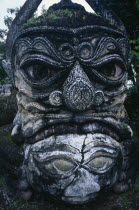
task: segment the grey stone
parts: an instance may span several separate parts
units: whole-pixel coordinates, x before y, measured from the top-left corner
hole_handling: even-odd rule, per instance
[[[128,190],[129,188],[128,184],[125,184],[121,182],[122,183],[116,183],[113,188],[114,192],[120,194],[118,193],[122,193]]]
[[[30,191],[21,191],[19,197],[24,200],[26,201],[30,200],[32,196],[32,192]]]
[[[133,137],[132,129],[126,124],[127,114],[124,106],[124,102],[127,94],[126,89],[127,75],[130,46],[126,31],[122,23],[117,16],[107,9],[102,1],[97,1],[86,0],[99,16],[87,13],[81,6],[70,1],[62,1],[51,8],[57,14],[57,8],[61,9],[68,8],[72,11],[81,13],[83,17],[89,18],[89,22],[79,21],[78,16],[74,14],[70,17],[66,17],[69,24],[65,25],[65,19],[62,19],[39,21],[39,24],[29,26],[26,30],[21,26],[28,21],[40,4],[42,0],[27,0],[23,8],[18,14],[13,22],[8,34],[6,50],[6,61],[3,61],[3,66],[17,88],[17,95],[18,113],[14,121],[14,127],[12,133],[13,138],[16,143],[22,143],[24,146],[24,160],[22,170],[22,174],[25,180],[20,182],[20,188],[27,191],[21,192],[21,197],[25,200],[29,200],[32,194],[27,187],[29,182],[33,190],[50,194],[57,199],[74,204],[80,204],[94,199],[103,188],[114,188],[117,193],[125,191],[128,187],[129,171],[133,162],[131,156],[133,145],[132,137]],[[10,87],[5,87],[8,93]],[[123,179],[125,183],[120,183]]]
[[[19,190],[23,191],[27,191],[29,187],[29,185],[27,181],[25,180],[21,180],[18,187],[19,189]]]

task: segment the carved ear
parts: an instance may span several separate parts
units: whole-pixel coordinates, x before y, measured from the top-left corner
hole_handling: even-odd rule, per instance
[[[18,33],[21,26],[28,21],[28,18],[29,20],[37,9],[39,5],[42,1],[43,0],[26,0],[25,4],[23,6],[16,16],[12,23],[12,24],[8,33],[7,39],[6,42],[6,60],[10,60],[11,59],[11,55],[13,44],[16,38]]]
[[[86,0],[86,1],[97,14],[103,17],[107,20],[113,25],[117,27],[119,29],[126,34],[126,31],[124,26],[122,22],[116,14],[108,8],[104,2],[104,0]]]
[[[9,78],[12,82],[14,85],[14,74],[13,76],[14,72],[11,67],[11,64],[8,60],[8,62],[5,60],[3,60],[2,63],[3,67]]]

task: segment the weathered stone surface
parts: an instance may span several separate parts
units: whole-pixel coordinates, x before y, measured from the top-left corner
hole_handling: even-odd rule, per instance
[[[5,85],[0,85],[0,96],[10,96],[12,92],[12,87],[14,87],[10,84],[3,84]]]
[[[8,176],[8,174],[13,176],[17,176],[18,178],[18,170],[21,165],[22,165],[23,159],[23,148],[21,147],[19,147],[15,144],[13,142],[11,138],[11,133],[13,126],[11,123],[10,125],[8,125],[0,127],[0,175],[2,174]]]
[[[0,114],[1,112],[0,117],[0,126],[2,126],[12,123],[17,112],[17,105],[16,98],[16,94],[15,92],[11,92],[13,93],[8,96],[0,96]]]
[[[42,0],[27,0],[23,8],[18,14],[13,23],[9,32],[7,42],[7,46],[13,45],[7,53],[7,60],[3,63],[7,73],[14,80],[17,91],[18,112],[14,121],[14,127],[12,133],[12,137],[15,142],[19,144],[24,144],[24,160],[22,168],[21,180],[25,180],[24,183],[20,182],[20,186],[22,198],[27,200],[31,197],[31,193],[27,187],[29,183],[33,189],[37,191],[51,194],[55,198],[70,203],[74,204],[87,202],[95,198],[102,189],[115,186],[115,191],[121,192],[126,190],[129,182],[134,178],[134,155],[135,150],[132,130],[128,124],[126,111],[124,105],[126,94],[127,71],[129,66],[129,52],[130,48],[128,38],[123,25],[119,18],[109,11],[101,1],[87,1],[94,9],[99,16],[87,13],[82,7],[69,1],[63,1],[53,7],[42,17],[36,19],[35,23],[30,25],[27,21]],[[26,23],[26,29],[18,26]],[[62,9],[67,7],[67,10]]]
[[[20,195],[19,196],[20,198],[26,201],[30,200],[32,196],[32,192],[30,191],[22,191]]]
[[[19,184],[18,189],[22,191],[27,191],[29,186],[28,182],[25,180],[21,180]]]
[[[114,192],[117,193],[122,193],[128,190],[129,188],[128,184],[118,183],[116,183],[113,188]]]

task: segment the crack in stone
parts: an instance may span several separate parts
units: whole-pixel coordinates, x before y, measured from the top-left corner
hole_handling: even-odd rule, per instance
[[[74,177],[70,182],[70,183],[65,186],[66,187],[62,189],[63,192],[71,185],[78,176],[78,174],[76,172]]]
[[[85,144],[86,138],[87,140],[87,134],[86,136],[83,143],[81,151],[82,158],[81,163],[82,165],[84,161],[84,149],[86,145]]]

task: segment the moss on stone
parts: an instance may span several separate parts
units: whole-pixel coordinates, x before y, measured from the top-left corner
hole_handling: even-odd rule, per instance
[[[1,170],[1,165],[4,165],[1,163],[7,163],[7,166],[5,165],[6,168],[9,164],[12,164],[16,166],[17,166],[21,165],[23,160],[22,153],[22,147],[20,147],[14,144],[14,143],[11,138],[11,134],[13,126],[14,125],[10,124],[5,126],[0,127],[0,137],[1,135],[0,142],[0,168]]]
[[[3,126],[7,124],[12,123],[15,116],[17,112],[16,96],[16,92],[14,90],[10,96],[0,96],[0,114],[1,112],[0,117],[0,126]]]
[[[78,10],[70,9],[72,10],[66,9],[60,9],[56,10],[50,9],[48,11],[39,17],[37,18],[34,17],[32,18],[26,23],[21,27],[21,30],[37,26],[54,26],[71,28],[80,27],[88,25],[95,25],[108,26],[109,24],[107,21],[97,15],[93,13],[88,13],[87,11],[83,10]]]

